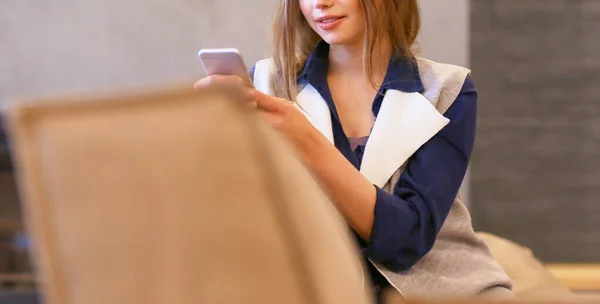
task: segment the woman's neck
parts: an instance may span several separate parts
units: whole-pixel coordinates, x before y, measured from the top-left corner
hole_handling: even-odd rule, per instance
[[[350,76],[362,76],[367,77],[364,65],[364,49],[362,44],[356,45],[330,45],[330,48],[328,58],[328,72],[332,74],[342,74]],[[373,79],[380,79],[383,81],[391,55],[391,51],[386,47],[378,46],[374,48],[376,50],[371,56],[377,60],[373,61],[372,73]]]
[[[330,48],[328,58],[328,72],[335,74],[345,74],[358,75],[363,73],[363,48],[359,45],[330,45]]]

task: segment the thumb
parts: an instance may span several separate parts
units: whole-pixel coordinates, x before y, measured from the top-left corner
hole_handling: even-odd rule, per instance
[[[251,99],[255,101],[258,107],[264,110],[269,111],[278,111],[282,109],[290,102],[282,98],[278,98],[261,92],[255,89],[251,90]]]

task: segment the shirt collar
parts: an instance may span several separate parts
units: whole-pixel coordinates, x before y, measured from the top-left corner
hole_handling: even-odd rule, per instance
[[[387,71],[380,91],[385,91],[389,89],[396,90],[408,93],[412,93],[417,92],[422,93],[424,89],[423,85],[416,62],[412,59],[396,57],[392,57],[389,62]],[[327,72],[328,62],[329,44],[321,40],[317,45],[313,52],[307,60],[304,68],[299,77],[299,81],[306,81],[314,86],[319,86],[327,82]]]

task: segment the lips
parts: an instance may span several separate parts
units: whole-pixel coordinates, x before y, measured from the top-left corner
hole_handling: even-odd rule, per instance
[[[342,18],[343,17],[332,17],[330,18],[325,18],[318,20],[317,21],[317,22],[326,23],[330,23]]]
[[[316,21],[319,27],[324,30],[330,30],[334,28],[340,24],[343,20],[346,17],[342,16],[324,16],[316,19]]]

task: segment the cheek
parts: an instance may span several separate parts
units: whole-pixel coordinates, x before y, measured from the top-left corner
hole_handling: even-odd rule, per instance
[[[353,3],[352,9],[353,15],[357,16],[357,20],[356,21],[357,25],[364,26],[366,22],[365,21],[365,13],[363,9],[359,0],[354,0]]]
[[[302,13],[302,14],[309,24],[311,23],[312,3],[312,1],[306,0],[298,0],[298,4]]]
[[[351,31],[351,35],[362,35],[366,26],[365,15],[362,7],[361,0],[339,0],[341,4],[343,4],[346,12],[351,16],[351,25],[348,30]]]
[[[298,3],[302,14],[307,23],[314,32],[319,33],[319,29],[316,23],[313,18],[312,13],[313,15],[313,1],[315,0],[299,0]]]
[[[364,15],[361,0],[339,0],[339,4],[343,5],[344,9],[349,13],[356,16],[360,15]]]
[[[355,29],[357,32],[364,33],[366,27],[366,23],[365,16],[360,14],[355,22]]]

